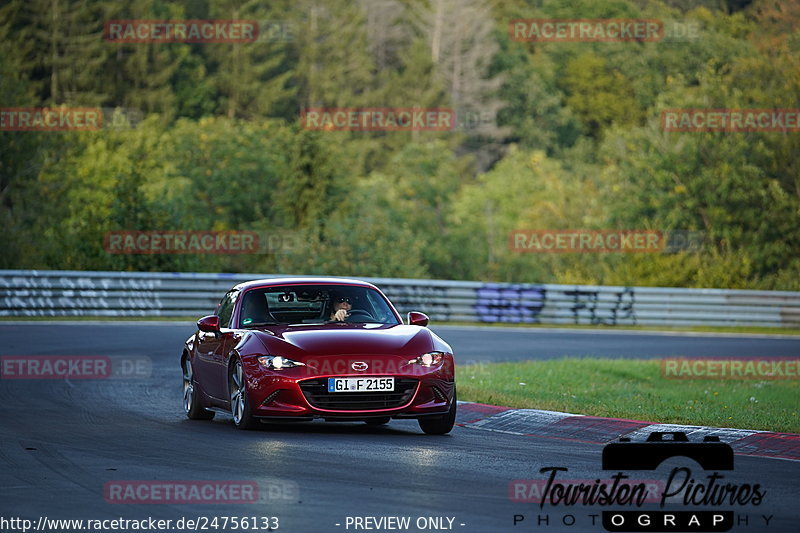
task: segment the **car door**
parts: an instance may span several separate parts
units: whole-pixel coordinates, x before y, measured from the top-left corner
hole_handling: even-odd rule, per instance
[[[198,341],[194,369],[203,390],[209,396],[218,400],[227,400],[228,391],[227,382],[227,354],[231,347],[233,337],[231,325],[232,314],[238,295],[238,291],[229,291],[222,299],[218,305],[216,313],[220,318],[220,333],[198,331]]]

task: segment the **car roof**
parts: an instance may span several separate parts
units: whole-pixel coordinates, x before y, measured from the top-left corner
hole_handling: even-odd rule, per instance
[[[328,277],[297,276],[299,277],[268,278],[249,281],[237,284],[232,290],[248,290],[254,288],[288,285],[315,284],[326,284],[337,285],[356,286],[377,289],[375,285],[367,282],[353,279]]]

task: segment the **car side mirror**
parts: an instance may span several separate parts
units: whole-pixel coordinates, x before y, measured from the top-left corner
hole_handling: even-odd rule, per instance
[[[219,316],[215,315],[209,315],[201,318],[197,321],[197,326],[200,331],[212,333],[220,333],[220,323]]]
[[[429,317],[423,313],[413,311],[409,312],[407,316],[409,325],[413,325],[420,326],[424,327],[428,325],[429,321]]]

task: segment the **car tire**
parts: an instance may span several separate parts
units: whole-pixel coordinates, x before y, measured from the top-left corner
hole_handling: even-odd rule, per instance
[[[232,364],[229,375],[230,406],[235,428],[246,430],[254,429],[260,426],[260,421],[252,416],[252,409],[248,398],[246,381],[243,367],[239,358],[235,358]]]
[[[188,418],[192,420],[210,420],[214,418],[215,414],[213,411],[209,411],[202,407],[200,400],[200,394],[193,377],[193,371],[190,359],[185,357],[182,364],[183,376],[183,402],[184,410]]]
[[[421,429],[424,433],[432,435],[443,435],[449,433],[455,425],[457,410],[457,402],[455,389],[450,409],[447,414],[440,416],[419,418],[418,422]]]
[[[376,418],[364,420],[365,423],[370,426],[379,426],[384,425],[389,423],[391,419],[390,417],[383,417],[379,418]]]

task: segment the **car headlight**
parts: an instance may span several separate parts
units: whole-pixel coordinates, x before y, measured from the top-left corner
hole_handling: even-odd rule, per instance
[[[307,366],[303,363],[280,356],[259,356],[257,359],[262,366],[270,370],[279,370],[301,366]]]
[[[444,357],[444,352],[433,351],[424,354],[416,358],[412,359],[407,362],[410,364],[418,364],[426,367],[430,367],[441,363]]]

